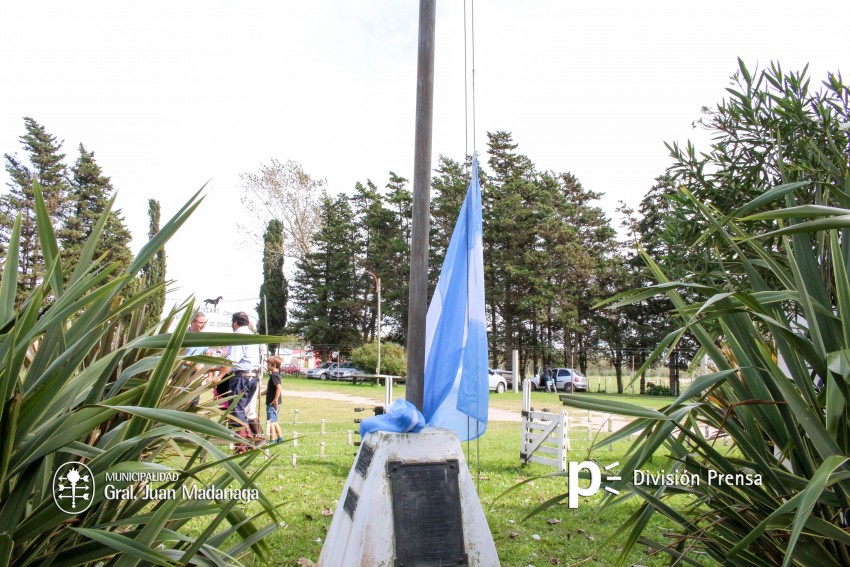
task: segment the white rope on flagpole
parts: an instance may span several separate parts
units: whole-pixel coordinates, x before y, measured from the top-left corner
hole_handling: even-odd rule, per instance
[[[464,134],[465,140],[465,165],[471,184],[472,176],[469,168],[478,155],[476,136],[475,80],[475,46],[474,23],[474,0],[470,0],[469,5],[470,22],[467,24],[467,2],[464,0],[464,106],[465,128]],[[476,486],[480,491],[480,422],[476,421]],[[470,98],[471,98],[472,122],[472,153],[469,152],[469,116]],[[467,462],[471,462],[471,444],[467,443]],[[470,438],[470,419],[467,418],[467,438]],[[469,67],[467,55],[468,48],[471,53],[471,70]],[[469,319],[469,307],[467,303],[467,322]],[[467,87],[471,82],[471,97]],[[467,37],[467,31],[469,32],[471,44]],[[466,75],[469,68],[469,81]],[[471,156],[472,160],[467,159]]]

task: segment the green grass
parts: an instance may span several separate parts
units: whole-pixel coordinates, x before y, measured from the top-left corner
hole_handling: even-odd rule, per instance
[[[635,500],[600,512],[601,495],[585,500],[576,511],[559,504],[531,518],[527,515],[549,499],[566,491],[566,477],[551,476],[555,469],[538,464],[521,465],[519,457],[520,422],[490,422],[484,437],[463,446],[503,566],[552,565],[614,565],[620,552],[619,544],[606,542],[640,504]],[[260,488],[279,506],[286,525],[267,538],[275,565],[296,565],[299,558],[317,560],[357,448],[348,444],[348,430],[358,430],[353,420],[371,416],[373,404],[363,404],[369,411],[355,412],[351,403],[334,400],[285,396],[280,414],[280,421],[287,443],[267,446],[272,463],[259,479]],[[381,404],[384,394],[383,387],[292,378],[283,380],[286,391],[318,391],[364,397]],[[584,430],[575,430],[571,436],[572,451],[567,459],[577,461],[592,457],[605,464],[623,460],[628,441],[617,442],[613,447],[593,450]],[[490,395],[491,408],[520,411],[521,394]],[[532,394],[532,406],[558,411],[563,407],[556,395],[536,392]],[[629,557],[627,564],[664,565],[663,558],[648,556],[639,550]],[[666,402],[663,398],[636,397],[630,400],[656,409]],[[659,537],[664,527],[659,519],[651,525],[652,534]],[[292,446],[293,430],[298,432],[298,448]],[[325,444],[325,458],[318,456],[322,440]],[[404,390],[395,388],[394,397],[404,397]],[[326,419],[324,436],[320,433],[322,419]],[[199,519],[194,528],[201,531],[204,523]],[[664,458],[658,457],[657,466],[664,468]],[[292,465],[292,454],[297,454],[297,465]],[[521,481],[541,477],[518,487]],[[245,509],[249,514],[256,505],[250,504]],[[266,462],[261,459],[253,469]]]

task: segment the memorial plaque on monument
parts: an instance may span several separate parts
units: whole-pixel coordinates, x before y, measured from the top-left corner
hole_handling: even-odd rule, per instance
[[[359,498],[359,495],[353,490],[349,487],[343,506],[344,510],[348,513],[349,517],[353,519],[353,516],[356,509]]]
[[[354,468],[364,479],[366,477],[368,470],[374,456],[374,449],[371,445],[365,444],[361,446],[358,458]]]
[[[468,562],[464,541],[458,478],[458,459],[427,463],[404,463],[400,461],[388,461],[387,469],[391,485],[396,554],[395,567],[467,566]]]

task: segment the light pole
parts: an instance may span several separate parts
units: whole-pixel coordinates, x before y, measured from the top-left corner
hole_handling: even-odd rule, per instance
[[[377,301],[377,318],[376,331],[377,353],[377,358],[376,375],[382,373],[380,372],[381,364],[381,345],[380,341],[381,331],[381,280],[375,273],[364,269],[364,272],[370,275],[375,281]]]

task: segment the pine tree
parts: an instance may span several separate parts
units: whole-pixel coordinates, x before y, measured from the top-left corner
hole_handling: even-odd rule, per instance
[[[54,225],[61,225],[65,215],[65,204],[69,188],[67,177],[67,169],[63,162],[65,154],[61,153],[62,143],[46,131],[44,127],[31,118],[24,118],[26,133],[19,138],[28,155],[29,166],[15,156],[5,154],[5,168],[11,179],[9,192],[0,198],[0,246],[4,255],[12,224],[19,213],[22,217],[22,228],[20,242],[20,260],[18,282],[18,299],[22,298],[37,286],[45,269],[43,263],[35,222],[33,180],[37,180],[41,186],[48,212]]]
[[[539,200],[534,168],[529,158],[514,151],[517,146],[508,132],[488,133],[489,157],[488,161],[492,174],[482,189],[484,224],[484,247],[486,294],[491,320],[501,322],[500,326],[493,324],[491,343],[495,352],[501,350],[503,360],[511,360],[511,350],[522,348],[528,339],[524,335],[524,323],[532,319],[527,303],[529,293],[533,293],[532,284],[528,277],[534,266],[534,258],[527,253],[536,247],[537,231],[540,227],[539,214],[535,207]]]
[[[263,282],[260,288],[260,301],[257,307],[259,318],[259,334],[283,335],[287,321],[288,283],[284,275],[284,250],[283,227],[280,221],[272,220],[268,222],[264,237],[263,270]],[[268,320],[268,328],[265,327]]]
[[[347,195],[339,195],[335,200],[325,197],[319,211],[319,217],[322,228],[313,238],[314,249],[298,262],[292,293],[294,304],[292,314],[294,321],[293,328],[325,356],[329,351],[350,349],[363,341],[361,332],[362,294],[365,282],[358,272],[356,261],[362,253],[362,241],[356,230],[353,212]]]
[[[166,271],[166,257],[164,249],[160,249],[142,269],[142,285],[147,289],[164,283]],[[163,284],[159,291],[148,302],[147,316],[145,328],[149,328],[159,322],[165,305],[165,288]],[[153,238],[160,230],[160,203],[154,199],[149,199],[149,239]]]
[[[412,224],[412,194],[407,185],[408,180],[390,172],[390,178],[386,187],[388,191],[385,198],[386,208],[390,212],[389,223],[386,227],[385,260],[377,266],[377,272],[382,280],[384,310],[392,324],[387,327],[387,339],[405,345],[408,325],[409,286],[410,272],[410,248]]]
[[[68,201],[68,216],[58,234],[62,249],[65,270],[73,269],[84,243],[91,233],[94,226],[101,217],[114,190],[109,177],[104,176],[94,157],[94,153],[87,151],[81,143],[79,149],[80,155],[71,171],[71,189]],[[95,251],[95,258],[105,255],[105,263],[117,262],[122,272],[129,264],[133,256],[128,246],[132,236],[124,223],[119,210],[114,210],[110,213],[101,238]]]

